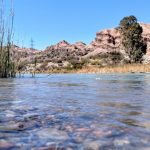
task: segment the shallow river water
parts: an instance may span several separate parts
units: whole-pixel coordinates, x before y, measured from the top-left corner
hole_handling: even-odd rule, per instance
[[[107,74],[100,75],[96,74],[88,75],[84,74],[80,75],[73,74],[65,75],[38,75],[34,78],[27,74],[24,78],[8,79],[0,79],[0,150],[10,149],[15,150],[76,150],[150,150],[150,74]]]

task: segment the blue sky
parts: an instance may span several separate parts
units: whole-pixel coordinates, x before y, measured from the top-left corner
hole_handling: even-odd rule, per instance
[[[78,41],[82,41],[88,44],[95,38],[95,33],[100,30],[107,28],[110,28],[118,26],[119,22],[124,16],[133,15],[137,17],[140,22],[150,23],[149,6],[150,8],[150,0],[14,0],[15,20],[14,28],[15,32],[15,38],[16,44],[19,44],[21,46],[30,47],[30,40],[32,37],[35,42],[35,48],[40,49],[44,49],[51,44],[55,44],[61,40],[65,40],[71,43]],[[5,0],[8,4],[10,0]]]

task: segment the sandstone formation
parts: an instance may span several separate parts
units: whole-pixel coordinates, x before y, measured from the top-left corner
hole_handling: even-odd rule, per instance
[[[106,53],[115,52],[119,52],[123,54],[124,54],[124,52],[120,47],[121,40],[121,36],[117,28],[114,28],[110,29],[106,29],[96,33],[96,38],[90,44],[86,45],[85,43],[81,42],[76,42],[75,44],[71,44],[64,40],[60,42],[55,45],[48,46],[45,50],[41,51],[35,50],[28,48],[22,48],[15,46],[14,46],[13,50],[15,58],[17,62],[22,61],[28,63],[33,63],[34,59],[36,58],[38,63],[44,63],[46,62],[48,67],[53,66],[62,67],[66,66],[69,62],[73,60],[77,60],[79,61],[83,58],[88,58],[92,56],[95,56],[100,55]],[[150,24],[148,24],[140,23],[143,29],[143,33],[142,35],[145,42],[147,42],[147,52],[145,56],[144,57],[144,62],[149,64],[150,60]]]
[[[70,60],[74,59],[79,60],[84,56],[88,54],[88,53],[92,51],[91,49],[86,47],[86,44],[82,42],[78,42],[74,44],[71,44],[65,41],[62,41],[60,42],[55,45],[50,46],[45,49],[45,50],[41,52],[41,55],[45,57],[46,55],[47,57],[47,61],[54,62],[70,61]]]
[[[36,54],[40,53],[40,51],[35,49],[27,48],[23,48],[22,46],[22,48],[15,45],[14,44],[13,49],[12,53],[14,53],[12,55],[17,63],[25,61],[30,63],[33,59]]]
[[[96,55],[100,53],[110,52],[114,51],[118,51],[123,52],[120,48],[121,38],[121,36],[118,30],[116,29],[118,28],[115,28],[111,29],[107,29],[96,33],[96,37],[94,41],[90,44],[89,43],[88,47],[93,49],[93,51],[92,52],[88,54],[88,56],[92,55]],[[145,55],[150,55],[150,24],[148,24],[140,23],[141,27],[142,25],[143,30],[143,34],[142,35],[145,42],[146,40],[147,44],[147,54]]]

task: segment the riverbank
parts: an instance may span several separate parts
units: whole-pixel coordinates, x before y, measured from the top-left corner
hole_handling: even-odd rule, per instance
[[[146,73],[150,72],[150,65],[148,64],[125,64],[123,65],[110,66],[100,67],[84,67],[81,69],[57,69],[49,70],[45,72],[41,72],[44,73],[50,73],[48,74],[55,73]]]

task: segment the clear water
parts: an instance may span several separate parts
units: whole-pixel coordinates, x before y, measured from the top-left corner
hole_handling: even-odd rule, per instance
[[[49,76],[45,75],[37,75],[36,78],[31,78],[31,76],[27,74],[24,78],[8,79],[0,79],[0,149],[21,149],[25,150],[32,149],[66,149],[70,150],[73,149],[109,150],[113,149],[122,150],[131,150],[135,149],[140,150],[146,150],[150,149],[150,74],[107,74],[99,75],[97,74],[93,75],[87,74],[78,75],[74,74],[64,75],[53,75]]]

